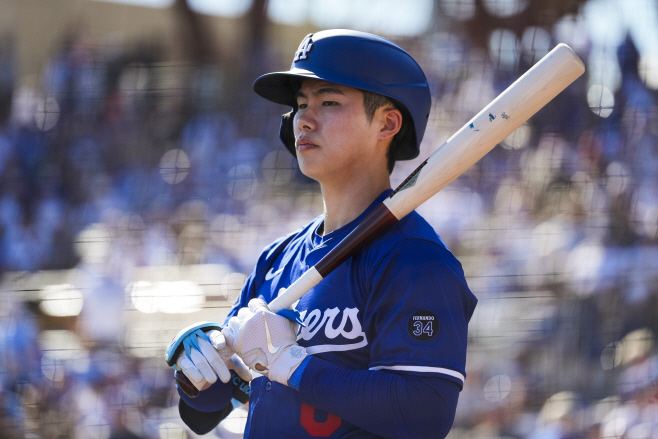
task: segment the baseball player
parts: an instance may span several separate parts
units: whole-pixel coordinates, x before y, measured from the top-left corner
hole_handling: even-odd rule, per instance
[[[282,119],[280,136],[287,149],[297,157],[302,172],[320,183],[324,204],[324,213],[296,232],[279,239],[264,250],[223,326],[203,323],[181,331],[167,351],[168,363],[184,373],[201,392],[195,399],[181,391],[180,414],[188,426],[200,435],[212,430],[232,409],[233,386],[242,386],[254,376],[250,384],[249,409],[245,438],[438,438],[446,436],[453,422],[458,396],[464,382],[468,323],[477,302],[467,285],[460,263],[423,218],[413,211],[340,266],[295,304],[293,311],[283,315],[272,313],[266,305],[325,255],[391,193],[390,176],[395,161],[417,157],[432,102],[424,72],[407,52],[385,38],[349,30],[329,30],[307,35],[295,53],[290,71],[266,74],[255,81],[254,91],[268,100],[293,107]]]

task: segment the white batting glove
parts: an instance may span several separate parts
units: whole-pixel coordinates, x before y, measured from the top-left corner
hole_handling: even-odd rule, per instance
[[[296,336],[293,322],[270,311],[263,299],[252,299],[249,303],[248,308],[242,308],[236,317],[232,317],[223,331],[228,345],[235,351],[250,368],[266,376],[271,380],[287,385],[290,377],[307,355],[305,348],[300,346],[296,342]]]
[[[184,350],[177,358],[176,364],[189,379],[199,391],[207,389],[219,379],[226,384],[231,378],[230,368],[235,370],[240,377],[247,381],[251,381],[252,377],[248,367],[242,361],[226,344],[225,336],[218,330],[212,330],[206,333],[211,342],[192,333],[189,337],[196,337],[200,351],[191,347],[189,358]]]

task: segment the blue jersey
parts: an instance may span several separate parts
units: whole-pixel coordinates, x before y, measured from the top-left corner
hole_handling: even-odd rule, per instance
[[[429,224],[417,212],[412,212],[340,266],[294,305],[305,323],[298,333],[298,341],[313,357],[346,370],[365,371],[383,371],[399,375],[419,377],[432,377],[441,382],[449,381],[460,388],[464,382],[468,323],[477,301],[467,286],[461,266]],[[382,436],[369,433],[358,425],[359,414],[353,408],[341,415],[339,406],[329,413],[304,402],[321,398],[309,390],[297,390],[260,377],[252,381],[251,388],[249,418],[245,438],[276,437],[303,438],[317,437],[348,438],[373,438]],[[391,192],[386,191],[363,214],[347,225],[322,237],[316,233],[323,222],[322,215],[295,233],[280,239],[264,250],[228,317],[233,316],[253,298],[258,297],[269,302],[277,296],[279,290],[290,285],[337,244]],[[304,380],[313,373],[321,373],[322,365],[319,361],[304,372]],[[363,415],[367,416],[372,407],[362,407]]]

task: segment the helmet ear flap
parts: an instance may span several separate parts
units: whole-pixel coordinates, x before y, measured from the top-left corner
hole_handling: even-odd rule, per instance
[[[293,110],[289,112],[282,115],[280,127],[279,137],[285,146],[292,155],[296,157],[295,137],[293,128],[294,118],[297,110],[293,108]]]

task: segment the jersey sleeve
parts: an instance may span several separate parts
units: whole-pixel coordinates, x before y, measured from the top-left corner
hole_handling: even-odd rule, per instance
[[[370,272],[369,287],[370,295],[364,317],[372,343],[369,370],[383,370],[413,374],[439,376],[454,381],[462,388],[464,383],[468,323],[474,310],[477,300],[468,287],[460,264],[450,252],[438,243],[422,239],[403,239],[396,244],[381,258]]]
[[[247,279],[239,295],[233,305],[226,318],[222,327],[226,326],[230,318],[237,315],[238,311],[242,308],[247,306],[249,301],[253,298],[257,298],[257,289],[255,284],[256,268],[250,275]]]
[[[453,422],[460,390],[456,383],[434,376],[404,376],[394,373],[347,369],[312,356],[301,378],[299,394],[302,401],[314,407],[319,408],[380,437],[395,438],[443,438],[448,434]],[[358,437],[373,437],[365,434]]]
[[[179,404],[179,413],[184,423],[195,433],[201,435],[208,433],[218,425],[220,421],[227,417],[233,409],[231,402],[233,387],[232,383],[224,383],[219,380],[206,390],[200,392],[196,398],[190,398],[177,388],[180,397]]]

